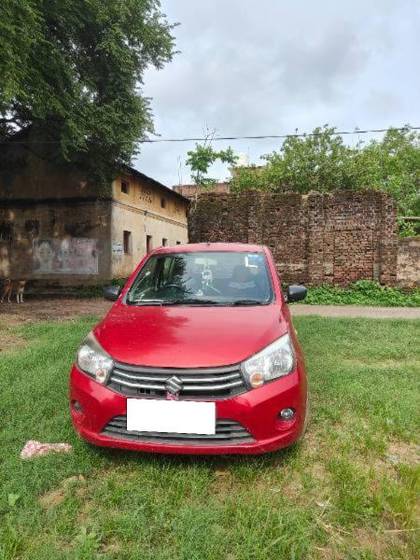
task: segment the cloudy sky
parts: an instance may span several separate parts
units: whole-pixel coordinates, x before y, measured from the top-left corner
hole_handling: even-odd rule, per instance
[[[379,128],[406,124],[420,125],[420,0],[414,0],[293,0],[162,0],[162,6],[170,22],[180,22],[175,32],[179,55],[161,71],[149,70],[145,77],[145,94],[151,97],[157,133],[164,137],[201,137],[205,128],[215,130],[218,136],[279,134],[310,131],[316,126],[327,123],[340,129]],[[134,164],[138,169],[170,186],[191,181],[189,170],[185,165],[186,153],[195,143],[160,144],[144,145]],[[248,141],[215,142],[218,148],[232,146],[236,152],[246,154],[251,163],[259,163],[259,156],[279,148],[279,140]],[[216,166],[210,175],[222,179],[229,174],[223,166]]]

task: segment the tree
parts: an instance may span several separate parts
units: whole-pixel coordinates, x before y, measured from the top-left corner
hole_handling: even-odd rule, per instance
[[[354,175],[359,189],[367,186],[387,192],[397,199],[399,214],[403,216],[420,216],[420,134],[407,128],[401,130],[389,129],[381,141],[372,141],[365,146],[359,145],[354,157]]]
[[[286,139],[278,152],[275,151],[261,158],[267,163],[264,167],[237,168],[232,186],[235,190],[242,190],[250,184],[253,174],[256,179],[258,188],[274,191],[282,191],[289,190],[304,193],[311,191],[327,192],[336,189],[348,188],[352,186],[350,161],[352,156],[352,150],[345,145],[341,137],[335,134],[335,128],[326,126],[315,128],[312,134],[302,137],[291,136]]]
[[[236,162],[238,158],[234,153],[231,147],[229,147],[225,150],[216,151],[211,145],[215,132],[206,130],[205,140],[203,144],[196,144],[195,149],[187,152],[187,156],[186,164],[191,168],[191,177],[195,184],[204,187],[214,184],[216,180],[206,176],[211,165],[217,161],[233,166]]]
[[[0,12],[0,142],[11,141],[18,131],[28,150],[46,154],[58,162],[73,162],[91,171],[91,176],[108,182],[119,165],[129,162],[136,149],[136,142],[154,131],[149,99],[142,94],[143,75],[146,68],[151,65],[159,68],[172,59],[174,52],[174,40],[171,33],[172,27],[161,12],[159,0],[1,0]]]
[[[360,142],[354,147],[345,146],[341,136],[336,134],[336,129],[327,126],[316,128],[310,136],[287,138],[279,151],[263,156],[266,164],[261,167],[236,168],[231,184],[232,190],[240,191],[252,188],[274,191],[292,191],[304,193],[311,191],[328,192],[339,189],[349,189],[358,190],[370,188],[387,192],[396,199],[400,216],[418,215],[420,211],[420,134],[407,127],[402,130],[390,128],[381,141]]]

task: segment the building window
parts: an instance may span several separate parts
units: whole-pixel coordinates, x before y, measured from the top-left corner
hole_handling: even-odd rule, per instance
[[[148,254],[152,249],[152,236],[150,235],[146,235],[146,250]]]
[[[39,235],[40,224],[38,220],[26,220],[25,223],[25,230],[27,234],[33,237],[38,237]]]
[[[176,245],[180,245],[182,243],[180,241],[176,241]]]
[[[64,230],[65,234],[74,237],[87,237],[89,232],[91,228],[89,222],[77,222],[73,221],[72,223],[66,224],[64,226]]]
[[[0,222],[0,241],[7,242],[11,242],[13,238],[13,228],[11,222]]]
[[[165,246],[163,247],[167,246],[168,242],[167,238],[162,238],[162,246]]]
[[[165,198],[161,198],[161,208],[166,208],[166,200]]]
[[[129,194],[130,187],[129,182],[125,180],[121,180],[121,192],[125,194]]]
[[[132,254],[132,235],[130,231],[123,230],[123,244],[124,254]]]

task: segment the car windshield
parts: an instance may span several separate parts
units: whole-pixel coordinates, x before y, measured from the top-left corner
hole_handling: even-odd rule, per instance
[[[158,254],[150,257],[140,271],[129,291],[126,300],[128,304],[138,305],[261,305],[270,303],[273,295],[266,259],[263,253],[229,252],[188,252],[184,253]]]

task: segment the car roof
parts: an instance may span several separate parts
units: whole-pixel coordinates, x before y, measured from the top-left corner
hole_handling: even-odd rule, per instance
[[[152,251],[153,254],[168,253],[213,252],[217,251],[222,252],[229,252],[264,253],[264,246],[255,244],[233,243],[222,243],[218,242],[212,243],[208,243],[195,243],[180,245],[160,247]]]

